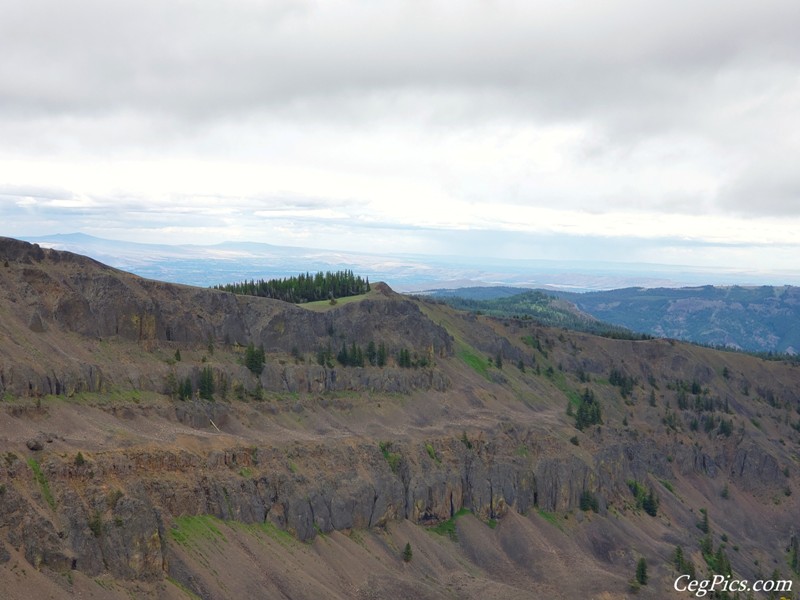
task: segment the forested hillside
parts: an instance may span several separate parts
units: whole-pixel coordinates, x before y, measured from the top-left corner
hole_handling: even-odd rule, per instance
[[[471,288],[464,291],[466,298],[459,295],[460,290],[438,291],[429,295],[457,309],[498,317],[507,317],[523,319],[532,319],[544,325],[561,327],[610,337],[627,338],[640,338],[643,337],[623,327],[601,321],[578,309],[570,302],[557,298],[546,292],[531,290],[511,294],[514,288],[486,288],[482,294],[479,288]]]
[[[800,349],[800,288],[791,286],[727,287],[704,286],[688,288],[630,288],[580,294],[556,292],[559,297],[574,303],[578,308],[604,321],[656,336],[687,340],[714,346],[722,346],[749,351],[796,354]]]
[[[276,299],[294,303],[301,303],[359,295],[370,291],[369,279],[354,275],[351,269],[333,272],[318,272],[314,275],[307,273],[292,277],[279,279],[259,280],[253,280],[213,286],[217,289],[238,294],[258,296]]]

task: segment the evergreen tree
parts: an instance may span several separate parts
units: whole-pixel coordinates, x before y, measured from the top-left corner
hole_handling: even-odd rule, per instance
[[[374,341],[370,341],[367,347],[366,354],[366,358],[371,366],[376,366],[377,362],[377,351],[376,346]]]
[[[245,353],[245,366],[254,374],[258,376],[262,373],[265,362],[265,353],[262,345],[257,350],[252,342],[247,347]]]
[[[360,346],[359,346],[354,342],[352,342],[348,358],[347,364],[350,366],[364,366],[364,361],[363,352]]]
[[[658,508],[659,502],[659,498],[655,493],[652,487],[650,487],[649,492],[642,502],[642,506],[646,513],[652,516],[656,516]]]
[[[580,431],[591,425],[602,423],[600,406],[595,398],[593,390],[585,389],[576,412],[576,426]]]
[[[384,343],[380,343],[378,347],[377,354],[377,366],[382,367],[386,366],[388,355],[388,353]]]
[[[206,400],[213,400],[214,388],[213,369],[209,366],[205,366],[201,371],[198,389],[200,397]]]
[[[191,380],[188,376],[180,384],[178,387],[178,395],[180,400],[184,400],[191,399],[193,391]]]
[[[729,560],[721,544],[718,548],[714,556],[714,571],[719,574],[731,576],[732,574],[732,568]]]
[[[356,275],[350,270],[334,272],[319,272],[312,276],[309,272],[291,277],[281,279],[261,280],[253,280],[213,286],[217,289],[237,294],[252,295],[273,298],[289,302],[300,303],[345,297],[367,293],[371,288],[368,280]]]
[[[337,361],[343,366],[349,366],[349,355],[346,344],[343,342],[340,350],[337,356]]]
[[[413,556],[413,552],[409,541],[407,543],[404,548],[403,553],[403,559],[406,563],[411,561]]]
[[[646,585],[648,580],[647,569],[647,563],[645,558],[641,557],[637,563],[636,570],[636,581],[641,585]]]
[[[708,514],[706,509],[702,508],[700,511],[702,515],[702,520],[696,525],[703,533],[707,534],[710,532],[710,528]]]
[[[673,555],[673,565],[678,572],[684,572],[685,561],[684,554],[682,547],[679,545],[677,545]]]
[[[581,495],[579,504],[580,510],[585,511],[585,512],[590,510],[597,513],[599,509],[599,503],[596,496],[592,492],[588,490],[584,490]]]

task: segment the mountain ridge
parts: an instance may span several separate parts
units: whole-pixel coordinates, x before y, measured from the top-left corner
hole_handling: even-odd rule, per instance
[[[575,314],[582,314],[598,321],[592,325],[594,331],[616,327],[635,333],[682,340],[716,347],[753,352],[794,355],[800,347],[800,288],[792,286],[706,286],[674,288],[648,288],[636,287],[580,293],[550,290],[520,290],[516,288],[500,287],[428,290],[425,295],[443,300],[462,309],[477,310],[498,316],[520,316],[537,317],[552,325],[559,325],[557,316],[564,313],[564,308],[548,298],[557,298],[573,305]],[[566,326],[585,328],[587,323],[576,322]]]
[[[250,597],[259,589],[277,597],[435,598],[626,597],[638,559],[646,556],[652,580],[638,592],[643,597],[681,597],[671,587],[677,572],[670,557],[679,544],[700,575],[709,572],[696,525],[702,507],[710,514],[712,548],[722,548],[736,574],[754,580],[762,565],[779,566],[781,578],[795,579],[788,559],[797,500],[800,372],[792,365],[663,340],[615,340],[521,321],[460,312],[438,303],[399,295],[384,285],[347,303],[303,306],[142,279],[84,258],[0,239],[0,437],[5,451],[0,472],[0,578],[11,599],[29,597],[33,590],[101,598],[148,597]],[[390,354],[386,367],[348,367],[316,358],[319,345],[366,344],[372,340],[385,342]],[[572,415],[589,391],[602,409],[601,422],[579,430]],[[267,365],[256,375],[244,364],[245,345],[264,345]],[[631,480],[660,497],[656,517],[642,511]],[[188,379],[192,397],[180,401],[170,383]],[[399,351],[416,353],[415,367],[400,366]],[[206,372],[214,383],[210,400],[200,394]],[[410,564],[401,557],[406,541],[414,548]]]

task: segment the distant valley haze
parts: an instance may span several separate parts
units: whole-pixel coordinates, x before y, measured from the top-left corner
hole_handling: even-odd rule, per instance
[[[50,248],[83,254],[115,267],[149,278],[198,286],[207,286],[253,279],[286,277],[305,272],[350,269],[375,281],[385,281],[398,291],[416,292],[440,288],[452,289],[475,286],[506,286],[573,291],[607,290],[628,287],[676,287],[706,285],[800,285],[800,271],[768,272],[661,264],[542,259],[506,259],[490,256],[480,257],[401,253],[375,253],[283,246],[251,242],[225,242],[218,244],[151,244],[115,241],[81,234],[57,234],[48,236],[23,236],[22,239]]]

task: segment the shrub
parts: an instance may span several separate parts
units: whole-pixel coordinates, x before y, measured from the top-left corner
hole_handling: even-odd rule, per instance
[[[90,530],[95,537],[101,537],[103,530],[103,525],[101,516],[99,511],[95,511],[92,517],[89,519],[88,524]]]

